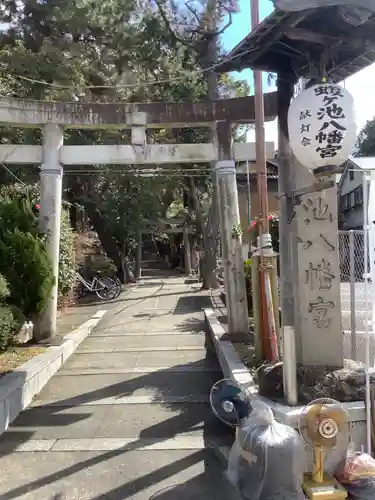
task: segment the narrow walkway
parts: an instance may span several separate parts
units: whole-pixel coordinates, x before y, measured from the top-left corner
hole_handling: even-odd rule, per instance
[[[30,408],[21,414],[14,424],[0,440],[0,498],[30,500],[147,500],[152,499],[167,500],[178,499],[231,500],[237,497],[224,477],[222,468],[212,449],[213,445],[224,444],[230,437],[228,430],[217,421],[209,408],[208,395],[212,384],[222,376],[215,359],[205,357],[202,309],[209,304],[208,296],[195,285],[185,285],[183,278],[164,272],[164,276],[145,278],[121,300],[45,388]]]

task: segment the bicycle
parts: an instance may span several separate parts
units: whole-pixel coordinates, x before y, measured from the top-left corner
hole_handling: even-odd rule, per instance
[[[94,293],[102,300],[111,300],[116,298],[120,295],[121,291],[121,287],[114,279],[107,276],[99,277],[95,276],[91,282],[87,280],[79,273],[77,273],[77,277],[79,282],[81,286],[78,291],[79,298],[85,294],[85,292]]]

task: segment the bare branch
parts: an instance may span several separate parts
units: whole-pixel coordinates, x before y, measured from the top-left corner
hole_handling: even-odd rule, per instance
[[[185,46],[191,48],[195,48],[194,44],[192,44],[183,39],[178,36],[172,28],[167,15],[165,12],[160,0],[155,0],[156,5],[163,20],[169,32],[174,39]]]
[[[220,35],[231,26],[233,21],[232,17],[232,13],[231,11],[227,11],[229,18],[229,19],[227,23],[222,29],[214,31],[204,30],[197,28],[194,32],[208,38],[216,37]]]
[[[189,4],[191,0],[188,0],[185,4],[185,5],[187,8],[193,15],[199,24],[201,21],[197,13]]]
[[[232,13],[231,11],[227,11],[228,13],[229,19],[226,25],[220,30],[215,32],[214,36],[219,36],[221,34],[232,25],[233,20],[232,17]]]

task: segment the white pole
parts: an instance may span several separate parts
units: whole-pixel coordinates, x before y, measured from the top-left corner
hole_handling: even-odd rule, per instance
[[[375,226],[373,222],[375,219],[375,170],[371,170],[370,178],[371,178],[370,182],[368,204],[369,238],[369,249],[370,271],[372,284],[371,289],[370,295],[372,304],[372,335],[374,335],[375,329]],[[374,363],[373,357],[369,360]]]
[[[250,170],[249,162],[250,161],[246,160],[246,164],[247,184],[247,194],[248,200],[247,198],[248,224],[248,230],[250,229],[251,219],[251,190],[250,177],[250,173],[249,168]],[[248,256],[250,259],[251,255],[251,237],[250,232],[249,230],[248,249]]]
[[[356,331],[355,306],[356,300],[355,295],[356,291],[355,286],[355,238],[354,231],[350,229],[349,234],[349,242],[350,282],[350,311],[351,333],[351,359],[355,361],[357,357],[356,338]]]
[[[222,252],[225,278],[224,282],[225,286],[228,317],[228,327],[230,333],[247,333],[249,328],[248,321],[248,315],[247,300],[242,251],[242,241],[241,234],[234,236],[232,231],[240,225],[240,220],[238,202],[238,194],[236,178],[236,170],[234,160],[229,159],[216,162],[215,170],[218,183],[218,191],[220,199],[220,209]]]
[[[60,162],[60,154],[63,143],[63,128],[58,125],[50,123],[44,126],[43,145],[43,162],[41,166],[40,191],[40,206],[39,223],[41,231],[47,235],[47,253],[52,265],[53,273],[55,280],[48,303],[42,314],[34,335],[37,340],[41,340],[52,337],[56,334],[57,305],[58,295],[59,258],[62,190],[62,180],[63,168]]]
[[[372,425],[371,418],[371,403],[370,380],[370,337],[367,313],[369,306],[368,281],[369,277],[368,260],[368,246],[369,242],[368,233],[368,211],[369,207],[368,200],[368,193],[369,181],[367,172],[364,172],[363,177],[363,219],[364,241],[364,291],[365,313],[366,317],[365,322],[366,356],[365,360],[366,368],[366,435],[367,451],[370,456],[371,454],[371,429]]]

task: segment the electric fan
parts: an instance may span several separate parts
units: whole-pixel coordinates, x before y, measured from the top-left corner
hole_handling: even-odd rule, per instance
[[[251,406],[248,397],[236,383],[229,379],[222,379],[214,384],[210,392],[210,398],[209,398],[212,409],[217,418],[226,424],[232,427],[237,427],[242,419],[247,417],[251,411]]]
[[[305,407],[299,420],[299,432],[309,447],[313,449],[313,468],[311,473],[304,475],[303,489],[308,498],[312,500],[337,500],[346,499],[348,495],[346,491],[337,480],[324,472],[324,463],[327,450],[333,449],[337,444],[339,436],[344,437],[348,434],[349,417],[346,411],[339,402],[328,398],[322,398],[314,401]]]

